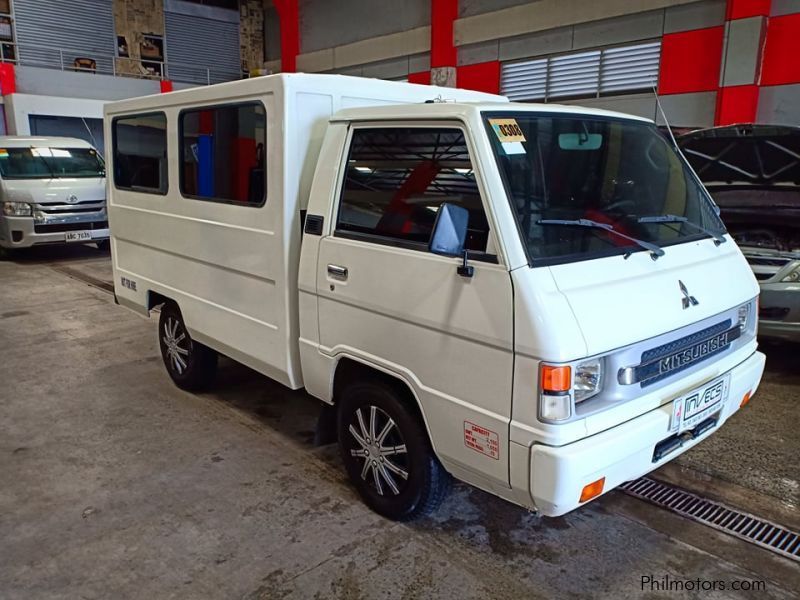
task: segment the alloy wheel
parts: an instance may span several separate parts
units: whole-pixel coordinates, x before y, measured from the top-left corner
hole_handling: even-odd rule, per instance
[[[395,421],[384,411],[373,405],[356,409],[347,429],[355,442],[354,447],[350,449],[351,456],[363,460],[361,478],[379,495],[399,495],[406,485],[409,478],[407,449],[402,435]]]
[[[168,358],[172,367],[178,375],[182,375],[187,367],[187,358],[191,349],[191,342],[188,338],[180,321],[172,317],[168,317],[164,323],[162,340],[165,345]]]

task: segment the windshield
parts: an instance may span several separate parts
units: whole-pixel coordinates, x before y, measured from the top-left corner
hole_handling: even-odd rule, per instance
[[[661,247],[711,235],[719,236],[726,232],[705,191],[682,159],[654,125],[648,123],[578,115],[546,116],[529,113],[485,115],[487,132],[532,264],[554,264],[640,251],[643,242]],[[580,219],[611,226],[613,232],[603,227],[563,223]],[[643,222],[654,216],[675,217],[656,222]]]
[[[37,179],[60,178],[93,178],[106,176],[103,162],[94,149],[90,148],[63,148],[31,147],[29,148],[0,148],[0,173],[4,179]]]

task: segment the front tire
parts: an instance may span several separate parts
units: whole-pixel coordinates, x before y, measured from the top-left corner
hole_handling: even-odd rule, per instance
[[[338,433],[341,454],[350,479],[366,504],[376,512],[392,520],[407,521],[433,513],[445,498],[450,487],[451,479],[433,452],[424,426],[419,416],[412,411],[393,387],[381,381],[355,382],[346,387],[341,396],[338,414]]]
[[[183,320],[179,309],[176,304],[169,302],[162,307],[159,322],[159,344],[163,360],[169,375],[177,386],[188,391],[201,391],[208,388],[213,381],[216,373],[218,356],[215,351],[191,339]]]

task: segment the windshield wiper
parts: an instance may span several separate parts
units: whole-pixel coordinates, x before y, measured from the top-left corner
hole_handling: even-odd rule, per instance
[[[688,225],[708,235],[714,239],[714,243],[718,246],[727,241],[724,236],[705,227],[688,220],[688,218],[674,215],[663,215],[659,216],[646,216],[638,218],[637,222],[641,224],[654,223],[679,223]]]
[[[35,149],[32,145],[30,148],[32,155],[40,159],[47,169],[50,175],[51,180],[56,178],[56,177],[54,172],[49,162],[40,154],[34,152]]]
[[[655,260],[665,254],[662,248],[652,243],[629,236],[613,228],[611,225],[587,219],[564,220],[552,219],[547,220],[541,220],[537,221],[537,225],[550,225],[577,226],[595,228],[605,230],[630,241],[649,251],[652,259]]]

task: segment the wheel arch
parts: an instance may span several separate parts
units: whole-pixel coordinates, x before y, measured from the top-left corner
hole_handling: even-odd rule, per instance
[[[334,408],[338,408],[338,399],[346,386],[355,381],[373,380],[381,382],[390,387],[397,393],[398,397],[420,421],[424,427],[432,447],[436,453],[434,441],[418,395],[406,378],[394,372],[371,363],[349,356],[343,356],[336,362],[332,385],[332,397]],[[335,418],[337,410],[330,411]]]

